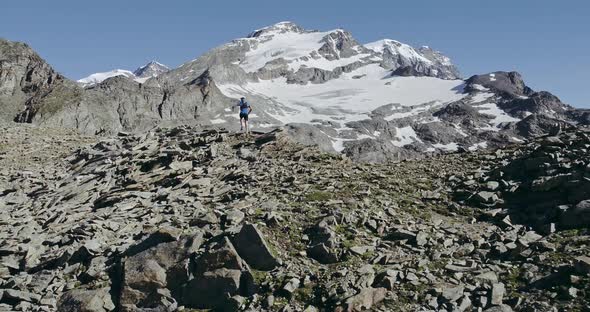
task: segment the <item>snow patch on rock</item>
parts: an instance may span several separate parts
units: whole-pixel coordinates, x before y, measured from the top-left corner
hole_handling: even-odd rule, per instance
[[[395,146],[400,147],[411,144],[415,142],[419,142],[422,143],[422,142],[414,130],[411,126],[407,126],[400,128],[396,128],[396,139],[398,140],[392,140],[391,143]]]

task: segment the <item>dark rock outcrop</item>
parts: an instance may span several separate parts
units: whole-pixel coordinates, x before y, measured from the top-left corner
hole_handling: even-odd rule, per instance
[[[525,85],[521,75],[517,72],[507,72],[499,71],[488,74],[480,75],[475,75],[466,80],[467,87],[464,89],[469,92],[478,89],[473,85],[479,85],[483,87],[494,91],[506,96],[524,96],[529,95],[534,92]]]
[[[261,233],[255,225],[249,224],[244,224],[239,233],[233,238],[232,242],[240,256],[252,267],[259,270],[271,270],[279,264]]]

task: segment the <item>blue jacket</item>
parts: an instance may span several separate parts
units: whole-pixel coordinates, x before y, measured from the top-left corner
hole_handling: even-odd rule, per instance
[[[240,114],[248,114],[250,110],[250,106],[248,102],[241,100],[240,100],[238,104],[236,105],[240,107]]]

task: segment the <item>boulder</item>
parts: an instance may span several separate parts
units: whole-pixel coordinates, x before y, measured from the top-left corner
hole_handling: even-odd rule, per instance
[[[212,309],[222,307],[227,303],[229,298],[239,293],[242,272],[240,270],[221,268],[213,271],[209,271],[189,281],[184,288],[182,298],[182,303],[187,306],[202,309]]]
[[[490,301],[492,305],[501,305],[503,301],[503,298],[506,292],[505,287],[503,283],[494,283],[491,290],[490,297]]]
[[[586,256],[580,256],[576,258],[575,259],[575,268],[577,272],[584,274],[590,274],[590,257]]]
[[[513,310],[510,306],[503,304],[495,306],[494,306],[484,310],[484,312],[512,312]]]
[[[485,204],[491,204],[495,203],[498,199],[498,197],[495,193],[487,191],[479,191],[475,196],[475,200],[480,203]]]
[[[238,151],[238,156],[242,159],[250,161],[255,161],[257,156],[256,157],[256,152],[251,149],[243,147],[240,147]]]
[[[309,248],[307,252],[311,258],[312,258],[323,264],[335,263],[339,261],[339,254],[333,249],[328,248],[325,244],[321,243],[313,246]]]
[[[212,271],[222,268],[237,270],[243,270],[244,268],[243,261],[227,237],[223,237],[222,241],[217,244],[217,246],[210,247],[208,251],[195,260],[194,271],[196,275],[204,274],[205,272]]]
[[[238,225],[239,224],[244,220],[245,216],[244,212],[241,211],[237,209],[232,209],[228,211],[227,211],[223,218],[226,227]]]
[[[41,299],[41,295],[19,290],[9,289],[4,289],[2,295],[0,298],[1,302],[39,302]]]
[[[174,241],[160,243],[141,251],[138,246],[151,246],[146,241],[166,241],[174,238],[169,236],[164,240],[155,240],[154,237],[159,235],[152,235],[143,242],[130,248],[126,254],[135,254],[122,260],[123,272],[123,277],[120,301],[123,310],[131,310],[156,307],[160,309],[169,310],[176,306],[176,301],[173,297],[173,293],[179,292],[182,285],[188,281],[190,256],[198,250],[203,241],[202,234],[200,233],[190,236],[184,236]]]
[[[464,290],[464,286],[457,286],[455,287],[444,287],[442,290],[441,296],[446,300],[449,302],[454,302],[456,301],[463,296]]]
[[[285,297],[290,298],[291,298],[292,294],[298,289],[301,283],[299,278],[291,278],[284,284],[281,290],[281,292]]]
[[[202,309],[221,309],[231,304],[230,298],[236,295],[249,295],[253,293],[254,289],[254,284],[253,277],[247,265],[237,252],[227,237],[223,237],[221,241],[211,246],[207,252],[196,259],[194,266],[194,277],[187,284],[182,287],[181,302],[185,306]]]
[[[94,290],[80,289],[73,289],[61,295],[57,304],[57,310],[64,312],[105,312],[114,310],[115,306],[111,298],[110,288],[102,288]]]
[[[564,212],[560,218],[559,224],[561,228],[566,229],[572,229],[577,228],[586,227],[590,226],[590,199],[584,200],[578,203],[573,209],[569,209]]]
[[[359,311],[370,310],[376,307],[386,297],[387,291],[385,288],[365,288],[361,289],[359,293],[345,300],[344,309],[343,311],[352,312]]]
[[[279,263],[273,254],[262,234],[254,224],[245,224],[238,233],[232,240],[234,246],[240,256],[252,267],[258,270],[262,270],[264,271],[271,270],[276,267]]]

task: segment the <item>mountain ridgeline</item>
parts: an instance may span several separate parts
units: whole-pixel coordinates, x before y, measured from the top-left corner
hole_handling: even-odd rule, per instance
[[[73,128],[87,134],[113,134],[119,132],[144,132],[158,126],[194,125],[237,130],[237,117],[230,109],[238,97],[245,96],[255,108],[251,120],[253,128],[266,131],[283,126],[291,137],[304,144],[317,145],[324,151],[343,153],[355,160],[374,162],[420,157],[429,153],[487,148],[519,142],[566,127],[590,123],[590,113],[567,105],[548,92],[536,92],[525,85],[517,72],[494,72],[462,80],[457,69],[448,57],[428,47],[415,48],[394,40],[386,39],[362,45],[347,31],[340,29],[324,32],[307,30],[290,22],[282,22],[256,31],[216,48],[172,70],[154,61],[133,72],[122,70],[95,74],[75,82],[63,77],[25,44],[0,40],[0,120],[30,123],[45,126]]]

